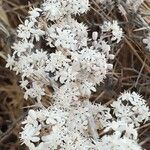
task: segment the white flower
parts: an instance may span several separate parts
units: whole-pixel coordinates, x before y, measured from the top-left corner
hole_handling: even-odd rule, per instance
[[[84,106],[81,104],[77,104],[78,107],[75,108],[71,110],[68,122],[66,124],[70,131],[72,131],[77,132],[77,131],[81,133],[82,134],[86,131],[84,130],[88,130],[88,119],[90,115],[90,113],[89,108]]]
[[[112,23],[110,22],[103,22],[105,23],[101,26],[102,32],[110,32],[111,30],[112,36],[111,40],[113,41],[117,41],[118,44],[120,42],[122,37],[123,37],[123,33],[122,28],[120,28],[117,21],[113,21]]]
[[[28,89],[26,89],[24,96],[25,100],[26,98],[27,100],[29,95],[31,98],[36,98],[39,103],[40,101],[42,96],[46,94],[45,93],[43,87],[41,87],[38,83],[34,82],[32,83],[32,87]]]
[[[31,109],[30,111],[29,109],[28,115],[26,119],[26,120],[23,121],[22,124],[30,124],[35,127],[39,126],[38,125],[37,116],[36,111]]]
[[[24,39],[29,39],[30,37],[32,28],[34,28],[34,22],[31,21],[31,23],[29,20],[25,20],[24,24],[20,24],[18,27],[17,33],[18,31],[18,37]]]
[[[147,37],[144,39],[143,38],[143,43],[147,45],[146,47],[150,52],[150,32]]]
[[[145,121],[148,121],[150,116],[150,112],[145,100],[141,98],[142,97],[134,92],[130,93],[131,92],[125,92],[116,100],[118,101],[114,101],[111,105],[112,106],[114,110],[114,114],[115,114],[117,118],[125,121],[130,124],[130,123],[134,123],[135,126],[138,126]]]
[[[65,68],[58,70],[60,71],[56,71],[56,76],[54,78],[57,82],[58,78],[61,84],[62,82],[62,84],[66,82],[66,83],[69,82],[77,80],[76,79],[76,75],[77,77],[78,72],[75,71],[77,70],[73,70],[75,69],[71,66]]]
[[[29,18],[34,21],[36,21],[36,18],[40,16],[40,12],[41,12],[43,11],[39,8],[31,8],[31,9],[28,13],[30,14]]]
[[[14,56],[11,56],[8,54],[6,61],[7,62],[6,67],[7,69],[9,67],[11,71],[13,68],[13,67],[15,64],[16,63],[14,59]]]
[[[24,80],[20,81],[21,84],[20,85],[22,88],[27,89],[27,85],[29,84],[28,80]]]
[[[23,54],[22,53],[30,52],[33,47],[34,47],[33,43],[29,42],[25,39],[26,40],[20,41],[19,40],[16,44],[15,42],[11,48],[15,50],[14,53],[15,55],[16,53],[19,57]]]
[[[38,137],[40,133],[41,125],[37,126],[31,125],[32,124],[29,124],[25,125],[26,126],[22,129],[25,131],[21,132],[21,139],[25,141],[35,142],[39,142],[40,140],[40,138]]]
[[[50,56],[51,57],[47,60],[46,64],[47,63],[45,70],[49,72],[49,71],[53,73],[57,70],[62,69],[64,67],[68,67],[70,60],[64,55],[63,54],[61,51],[56,51],[55,53],[51,53]]]
[[[37,42],[38,40],[39,42],[40,37],[44,35],[46,33],[40,29],[35,27],[35,22],[31,21],[30,21],[26,19],[24,23],[25,24],[20,24],[18,27],[17,34],[18,32],[18,37],[23,39],[27,39],[31,38],[31,36],[35,38]]]
[[[96,89],[94,85],[93,84],[93,83],[88,82],[84,82],[79,85],[79,89],[81,93],[81,96],[86,97],[88,97],[88,99],[91,95],[91,91],[96,92]]]
[[[79,99],[80,93],[78,87],[75,83],[68,83],[64,85],[63,85],[58,89],[60,90],[57,90],[53,96],[55,101],[64,107],[70,107],[71,104],[72,106],[75,102],[76,101]]]
[[[63,14],[61,12],[61,8],[63,13],[63,8],[61,4],[61,1],[55,0],[54,1],[50,0],[46,0],[42,5],[43,7],[44,12],[45,10],[45,15],[49,18],[47,19],[54,21],[52,20],[56,20],[60,18]]]
[[[110,31],[112,26],[111,22],[109,22],[105,21],[101,27],[102,31],[102,32],[106,32]]]
[[[83,83],[85,81],[91,82],[88,84],[92,84],[91,83],[95,86],[95,85],[100,83],[103,82],[104,78],[106,77],[107,69],[108,69],[107,66],[107,59],[106,59],[104,54],[97,51],[93,49],[89,48],[87,48],[83,49],[80,53],[79,57],[79,61],[81,69],[81,71],[79,75],[78,76],[80,82],[80,79]]]
[[[112,28],[111,26],[113,37],[112,36],[112,41],[118,40],[117,41],[118,44],[121,40],[121,39],[123,36],[122,27],[121,29],[118,25],[118,22],[117,21],[113,21]]]

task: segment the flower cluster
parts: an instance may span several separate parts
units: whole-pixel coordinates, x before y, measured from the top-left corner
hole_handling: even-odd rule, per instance
[[[149,107],[147,106],[146,105],[145,100],[143,100],[141,96],[134,92],[132,94],[127,92],[120,96],[116,102],[113,102],[111,106],[113,107],[115,116],[119,119],[122,120],[122,119],[125,120],[126,123],[132,123],[136,126],[138,127],[140,122],[148,121],[150,115],[149,111]]]
[[[110,54],[111,47],[107,43],[102,37],[105,36],[102,34],[100,39],[98,39],[98,32],[93,32],[92,38],[93,44],[88,44],[91,39],[88,38],[87,26],[79,22],[71,17],[72,13],[66,12],[67,16],[62,15],[61,20],[59,19],[54,22],[48,22],[54,20],[51,18],[47,18],[48,12],[46,13],[44,8],[49,6],[49,10],[51,10],[50,8],[55,6],[53,1],[45,1],[40,8],[32,8],[29,12],[29,16],[23,24],[19,25],[17,30],[18,34],[18,39],[11,48],[14,50],[12,56],[8,55],[7,63],[6,67],[9,67],[13,70],[22,75],[21,87],[25,90],[24,98],[27,99],[30,97],[36,99],[39,104],[43,95],[45,95],[45,87],[50,85],[53,89],[57,90],[60,88],[65,97],[66,90],[63,87],[69,87],[68,91],[74,91],[74,86],[79,96],[89,98],[91,94],[91,91],[96,91],[95,87],[102,82],[106,76],[107,72],[112,69],[112,65],[108,63],[108,60],[114,58],[114,55]],[[112,41],[117,40],[117,44],[121,40],[122,34],[122,30],[115,21],[115,25],[111,25],[112,33],[113,34]],[[68,10],[75,5],[76,1],[72,1],[72,3],[68,3],[68,1],[56,1],[55,4],[59,3],[65,7],[67,4]],[[49,50],[45,50],[41,48],[39,44],[38,44],[41,39],[49,46]],[[105,34],[109,33],[109,30],[104,30],[105,22],[101,29]],[[81,13],[83,12],[77,4],[78,11]],[[84,3],[85,7],[89,5],[86,0]],[[70,105],[72,97],[71,96],[67,98],[70,99]],[[79,4],[83,7],[83,4]],[[115,33],[118,32],[118,35]]]
[[[82,14],[86,12],[87,10],[88,12],[89,6],[89,0],[81,0],[83,1],[77,0],[45,0],[45,1],[42,5],[43,13],[45,13],[47,19],[53,21],[58,20],[65,17],[65,15],[71,15]]]
[[[143,99],[137,94],[135,92],[131,93],[124,92],[120,97],[109,106],[107,107],[100,104],[95,104],[84,102],[75,101],[72,106],[68,106],[66,101],[65,105],[58,101],[53,107],[53,105],[48,108],[42,108],[35,110],[29,110],[27,118],[21,123],[25,125],[21,133],[21,137],[22,143],[25,143],[31,150],[54,149],[54,150],[58,148],[64,150],[68,149],[73,150],[83,149],[90,150],[96,150],[107,149],[111,150],[112,148],[116,149],[142,150],[142,149],[138,144],[138,138],[137,127],[142,123],[149,120],[150,114],[148,107]],[[105,135],[100,139],[94,139],[94,134],[93,127],[93,119],[95,124],[95,130],[104,129]],[[115,116],[112,116],[110,113],[111,107],[113,107]],[[93,139],[87,132],[93,132]],[[109,131],[112,131],[112,135],[106,133]],[[125,105],[124,101],[127,101],[126,107]],[[92,124],[90,127],[90,121]]]
[[[57,24],[53,24],[53,25],[47,28],[48,32],[47,39],[48,43],[51,47],[55,46],[56,47],[61,47],[65,49],[69,49],[70,50],[75,51],[83,47],[86,47],[87,45],[87,36],[88,38],[87,32],[87,28],[84,24],[80,23],[73,19],[69,16],[70,17],[64,18],[60,21],[57,22]]]
[[[107,38],[110,38],[113,43],[119,43],[123,36],[123,32],[117,21],[109,22],[105,22],[101,27],[101,34],[95,31],[92,34],[91,39],[88,33],[88,27],[85,25],[72,18],[73,15],[82,14],[89,10],[89,1],[85,0],[81,1],[77,0],[45,0],[40,8],[33,8],[29,11],[29,15],[26,19],[23,24],[19,25],[17,32],[18,39],[17,40],[12,47],[13,51],[12,56],[8,55],[6,67],[8,67],[12,70],[21,75],[20,87],[25,91],[24,98],[26,99],[31,98],[36,100],[38,108],[29,110],[27,117],[22,123],[24,125],[20,137],[22,142],[32,150],[54,150],[58,149],[65,150],[87,150],[114,149],[116,150],[124,147],[130,149],[141,149],[137,142],[138,140],[137,132],[136,128],[145,121],[148,121],[150,116],[149,109],[144,100],[137,93],[124,93],[115,101],[111,105],[107,107],[103,105],[91,103],[89,100],[92,92],[96,92],[96,86],[103,82],[106,77],[106,75],[113,67],[109,60],[114,59],[114,55],[111,52],[111,47],[108,43]],[[44,96],[48,96],[49,100],[49,106],[46,107],[43,103]],[[105,134],[101,139],[98,133],[98,130],[102,130]],[[111,130],[113,135],[107,135],[107,132]],[[115,142],[111,142],[113,138]],[[40,45],[45,42],[45,45]],[[113,109],[113,116],[111,113]]]
[[[82,103],[75,104],[78,106],[74,106],[67,108],[65,108],[58,104],[54,106],[50,106],[49,108],[45,109],[45,108],[38,110],[29,110],[28,115],[25,121],[22,122],[22,124],[25,124],[21,133],[21,137],[22,142],[26,144],[29,148],[30,149],[41,149],[39,150],[46,149],[57,149],[58,147],[61,149],[69,149],[74,150],[86,148],[87,149],[94,147],[95,145],[92,144],[92,140],[89,139],[89,135],[87,134],[88,130],[88,119],[91,115],[89,107],[88,107]],[[97,113],[104,110],[100,109],[98,110],[100,111],[95,112],[95,116],[99,114]],[[103,118],[107,117],[108,118],[106,114],[102,114]],[[96,106],[92,105],[93,108],[98,106]]]

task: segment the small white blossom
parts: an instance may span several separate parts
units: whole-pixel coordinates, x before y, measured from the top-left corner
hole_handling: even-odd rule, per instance
[[[21,140],[22,138],[25,142],[28,141],[35,142],[39,142],[40,140],[41,139],[37,136],[41,133],[39,132],[41,128],[41,125],[37,126],[35,126],[31,124],[28,124],[26,125],[25,126],[23,129],[24,130],[21,134]]]
[[[120,42],[122,37],[123,37],[123,33],[122,28],[120,28],[117,21],[113,21],[112,23],[110,22],[103,22],[105,23],[101,26],[102,32],[111,32],[112,34],[112,36],[111,40],[113,41],[117,41],[118,44]]]
[[[20,85],[23,89],[27,89],[27,85],[29,84],[28,80],[24,80],[20,81],[21,84]]]
[[[25,24],[20,24],[18,27],[17,34],[18,32],[18,37],[24,39],[29,39],[31,36],[35,38],[37,42],[38,40],[39,42],[40,36],[42,36],[46,33],[40,29],[35,27],[35,22],[31,21],[30,21],[26,19],[24,23]]]
[[[29,18],[34,21],[38,21],[35,19],[38,18],[40,16],[40,12],[41,12],[43,11],[39,8],[31,8],[31,9],[28,13],[30,14]]]
[[[14,56],[11,56],[8,54],[6,62],[7,62],[6,67],[7,69],[9,67],[12,71],[12,69],[16,62],[15,63]]]
[[[91,91],[96,92],[96,89],[94,85],[93,84],[93,83],[88,82],[84,81],[86,82],[81,83],[79,87],[79,88],[81,95],[81,96],[86,97],[88,97],[88,99],[91,95]]]
[[[11,48],[15,50],[14,54],[16,54],[20,57],[24,52],[24,55],[27,51],[30,52],[31,50],[31,48],[32,50],[34,46],[33,43],[29,42],[25,39],[26,40],[20,41],[17,42],[19,43],[14,43],[12,47]]]
[[[44,89],[38,84],[35,82],[33,82],[32,85],[32,87],[28,89],[26,89],[24,97],[26,99],[28,99],[28,95],[29,96],[32,98],[36,98],[39,103],[40,101],[42,96],[45,95]]]
[[[150,52],[150,32],[147,37],[144,39],[143,38],[143,43],[147,45],[146,47]]]

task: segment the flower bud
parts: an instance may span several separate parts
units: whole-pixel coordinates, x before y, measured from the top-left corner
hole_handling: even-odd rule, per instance
[[[92,38],[95,42],[97,40],[98,36],[98,31],[97,33],[96,31],[92,33]]]

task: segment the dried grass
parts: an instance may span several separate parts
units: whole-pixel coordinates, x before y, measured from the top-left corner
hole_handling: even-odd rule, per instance
[[[116,8],[113,8],[113,5],[109,6],[108,12],[104,11],[103,7],[98,6],[93,0],[91,0],[92,5],[91,10],[86,16],[82,16],[80,19],[85,21],[92,29],[93,31],[98,29],[103,20],[111,20],[111,18],[119,20],[119,22],[123,29],[126,34],[122,41],[118,46],[113,48],[113,52],[115,53],[116,57],[115,57],[113,73],[109,74],[104,84],[100,87],[98,87],[98,92],[94,94],[91,99],[92,101],[105,103],[107,105],[113,101],[117,97],[119,93],[125,90],[136,90],[145,97],[150,105],[150,53],[146,51],[141,39],[146,35],[146,31],[142,27],[149,27],[150,21],[150,0],[145,1],[143,5],[140,8],[141,18],[138,14],[135,14],[128,10],[128,14],[125,16],[121,15]],[[29,6],[33,5],[37,5],[41,2],[37,0],[32,0],[30,5],[26,0],[2,0],[0,3],[0,104],[0,149],[7,150],[15,150],[20,149],[25,150],[26,148],[20,145],[18,137],[19,137],[20,123],[26,114],[28,108],[22,108],[29,105],[29,101],[23,100],[23,93],[18,84],[19,76],[5,68],[5,56],[9,53],[11,53],[10,48],[11,45],[15,39],[15,34],[14,30],[20,22],[20,20],[24,20],[28,10]],[[150,123],[148,123],[139,129],[139,133],[140,143],[146,150],[150,149]]]

